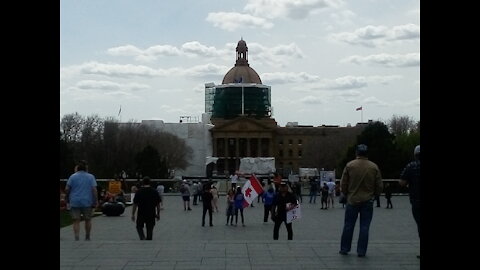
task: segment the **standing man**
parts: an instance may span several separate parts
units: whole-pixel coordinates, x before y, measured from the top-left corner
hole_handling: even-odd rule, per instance
[[[203,199],[202,201],[203,203],[202,225],[203,228],[205,225],[205,217],[207,210],[209,213],[209,225],[213,227],[212,214],[213,209],[212,204],[213,196],[211,192],[211,187],[210,185],[206,185],[202,195]]]
[[[341,245],[339,253],[346,256],[351,249],[353,233],[358,215],[360,215],[360,228],[357,246],[357,253],[358,257],[365,257],[368,245],[369,229],[373,214],[373,200],[375,195],[379,195],[382,189],[382,180],[380,170],[376,164],[368,160],[367,155],[368,147],[363,144],[359,144],[356,150],[356,159],[347,163],[344,169],[341,180],[341,190],[347,197],[347,204],[345,214],[344,226],[341,238]]]
[[[421,241],[420,209],[420,187],[421,183],[420,166],[420,145],[417,145],[414,150],[414,154],[415,160],[407,164],[402,173],[401,174],[399,184],[402,186],[408,185],[409,191],[409,196],[410,202],[412,206],[412,213],[414,218],[417,225],[418,234]],[[420,254],[416,257],[420,259]]]
[[[147,175],[143,179],[143,186],[136,192],[133,203],[132,212],[132,216],[131,218],[134,223],[136,220],[136,227],[140,240],[152,240],[153,234],[153,229],[155,225],[155,217],[157,221],[160,219],[160,197],[158,193],[155,189],[150,186],[150,179]],[[145,223],[146,229],[146,238],[143,229]],[[138,214],[136,219],[135,216],[138,207]]]
[[[75,167],[75,173],[70,176],[67,182],[65,190],[68,203],[70,207],[70,211],[73,221],[73,227],[75,240],[78,241],[79,239],[80,225],[81,215],[83,215],[85,220],[85,240],[90,240],[91,224],[92,213],[94,209],[98,207],[97,186],[96,180],[94,176],[87,172],[87,162],[83,160],[80,160]]]
[[[331,201],[331,207],[334,208],[334,200],[336,188],[336,185],[332,178],[329,178],[329,181],[326,183],[328,187],[328,192],[327,205],[327,209]]]
[[[238,171],[236,171],[235,174],[230,177],[231,179],[231,186],[232,190],[234,190],[235,192],[237,185],[239,176],[238,175]]]
[[[273,234],[273,239],[278,241],[279,235],[279,231],[280,225],[284,222],[286,226],[288,235],[288,240],[293,240],[293,234],[292,223],[287,223],[287,211],[291,210],[297,205],[297,201],[296,197],[292,193],[288,191],[288,187],[286,182],[282,182],[279,187],[279,191],[274,198],[271,210],[271,219],[275,222]]]
[[[164,185],[160,182],[157,186],[157,188],[156,189],[159,195],[160,199],[160,209],[164,209],[164,194],[163,196],[164,192],[164,188],[165,189]]]

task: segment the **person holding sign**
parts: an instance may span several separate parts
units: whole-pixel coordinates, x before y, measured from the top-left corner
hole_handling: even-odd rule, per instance
[[[288,236],[288,240],[293,240],[293,234],[292,223],[287,223],[287,211],[291,210],[297,206],[297,200],[294,194],[288,191],[288,187],[286,182],[282,182],[279,187],[279,193],[275,197],[272,206],[271,214],[272,220],[275,222],[273,234],[273,239],[278,241],[279,235],[279,231],[280,225],[284,222],[287,229]]]

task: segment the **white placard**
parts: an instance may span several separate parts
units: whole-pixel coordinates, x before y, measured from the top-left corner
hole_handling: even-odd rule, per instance
[[[297,206],[292,209],[288,211],[287,212],[286,222],[288,223],[292,223],[292,221],[296,220],[301,218],[301,209],[300,205],[297,200]]]

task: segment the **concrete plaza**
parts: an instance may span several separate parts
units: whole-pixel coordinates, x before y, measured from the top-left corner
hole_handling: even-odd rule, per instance
[[[244,210],[245,222],[246,227],[242,227],[240,217],[238,226],[226,226],[226,208],[225,195],[219,198],[219,212],[213,214],[213,227],[208,227],[208,213],[206,219],[206,227],[201,227],[202,204],[192,206],[193,211],[184,211],[181,196],[165,196],[165,209],[161,211],[161,218],[155,227],[152,241],[139,241],[135,227],[135,223],[131,221],[131,207],[127,207],[125,213],[118,217],[100,216],[93,218],[92,225],[91,241],[84,241],[84,223],[81,222],[81,241],[74,241],[72,225],[60,229],[60,269],[120,269],[124,270],[145,269],[323,269],[420,269],[420,260],[416,258],[420,245],[415,222],[413,218],[407,196],[394,196],[392,200],[394,209],[385,209],[386,203],[384,197],[381,198],[382,208],[374,207],[374,214],[370,229],[368,250],[365,258],[356,257],[356,244],[358,237],[358,219],[355,230],[351,253],[346,256],[338,254],[344,218],[344,210],[337,200],[333,209],[320,210],[320,197],[317,197],[316,204],[308,204],[309,197],[303,195],[302,218],[293,223],[293,240],[288,242],[286,229],[283,223],[280,229],[280,240],[273,241],[273,222],[263,223],[263,204],[255,201],[254,206]]]

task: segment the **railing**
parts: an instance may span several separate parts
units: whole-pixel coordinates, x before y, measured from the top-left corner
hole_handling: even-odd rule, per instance
[[[164,184],[165,189],[165,193],[170,193],[175,196],[179,191],[180,185],[183,180],[179,179],[151,179],[152,185],[154,188],[160,183]],[[384,185],[387,183],[391,185],[392,193],[394,195],[408,195],[408,187],[403,187],[399,185],[399,179],[383,179],[382,181]],[[226,192],[231,185],[231,181],[226,178],[221,179],[212,179],[213,182],[222,182],[222,189],[218,190],[221,195],[226,194]],[[122,183],[122,187],[126,193],[129,193],[131,188],[135,183],[139,181],[138,179],[125,179],[125,184]],[[310,187],[308,182],[300,181],[302,195],[309,196]],[[109,188],[108,187],[108,182],[114,179],[96,179],[99,186],[105,189]],[[61,186],[62,190],[65,186],[67,179],[60,179]],[[337,195],[339,195],[340,179],[336,179],[337,191]],[[187,182],[191,185],[195,179],[188,179]],[[242,185],[244,181],[239,180],[238,185]],[[202,182],[208,181],[204,179],[198,179],[197,181],[203,180]]]

